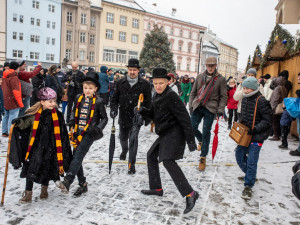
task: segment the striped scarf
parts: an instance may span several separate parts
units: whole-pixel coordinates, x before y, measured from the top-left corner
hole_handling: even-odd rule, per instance
[[[201,87],[197,95],[197,99],[196,101],[201,103],[204,106],[209,98],[210,98],[211,94],[212,93],[215,82],[217,79],[218,73],[215,71],[210,80],[208,84],[206,82],[207,74],[204,72],[202,76],[201,85]]]
[[[71,138],[71,143],[76,150],[77,147],[80,143],[83,137],[91,122],[94,115],[95,105],[96,99],[96,95],[93,95],[92,105],[91,109],[90,116],[89,120],[84,129],[77,138],[76,140],[72,139]],[[75,134],[78,130],[78,126],[79,120],[78,122],[79,116],[79,106],[84,96],[84,94],[79,97],[79,98],[76,105],[75,116],[75,127],[74,132]]]
[[[56,109],[53,109],[52,112],[52,117],[54,128],[54,132],[56,143],[57,159],[59,167],[59,173],[61,176],[64,172],[63,165],[62,144],[61,141],[60,128],[57,114]],[[29,154],[31,150],[35,140],[37,130],[39,125],[41,113],[42,113],[42,106],[35,115],[35,117],[32,129],[32,134],[27,151],[26,155],[25,160],[28,160]]]

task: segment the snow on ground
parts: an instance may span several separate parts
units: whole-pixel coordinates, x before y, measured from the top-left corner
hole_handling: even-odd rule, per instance
[[[258,169],[258,181],[255,185],[253,199],[249,201],[243,200],[240,196],[243,189],[243,183],[236,178],[243,175],[235,161],[234,149],[236,145],[228,136],[227,124],[222,120],[220,124],[219,145],[215,160],[212,163],[210,151],[207,162],[208,166],[205,172],[199,172],[197,168],[199,160],[199,151],[190,153],[187,148],[184,159],[178,161],[193,188],[199,192],[200,196],[193,211],[186,215],[182,214],[185,207],[185,199],[181,197],[170,177],[162,165],[160,167],[163,186],[165,193],[163,197],[153,197],[141,195],[140,190],[148,188],[148,181],[146,161],[146,153],[157,136],[149,132],[149,126],[141,129],[139,140],[139,149],[135,175],[127,175],[127,164],[119,161],[118,157],[121,151],[121,147],[119,143],[117,127],[115,156],[111,174],[108,174],[108,155],[110,132],[112,122],[111,118],[104,131],[104,138],[93,144],[85,159],[84,168],[88,183],[88,192],[78,199],[71,196],[79,183],[74,182],[68,195],[61,193],[52,181],[49,186],[49,198],[45,200],[39,200],[40,185],[34,184],[32,204],[20,205],[18,202],[25,187],[25,179],[19,179],[20,170],[14,170],[10,165],[4,207],[0,207],[0,224],[117,224],[155,225],[162,224],[182,225],[186,224],[218,224],[222,225],[237,224],[241,225],[248,224],[290,224],[295,225],[300,223],[300,202],[292,195],[291,188],[292,166],[300,157],[293,157],[289,155],[287,150],[278,150],[279,142],[266,141],[261,151]],[[0,137],[0,187],[2,187],[6,156],[7,138]],[[289,138],[289,149],[295,149],[298,143],[294,138]]]

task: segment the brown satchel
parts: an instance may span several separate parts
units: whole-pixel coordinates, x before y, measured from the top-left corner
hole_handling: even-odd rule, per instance
[[[241,123],[234,122],[234,123],[230,132],[229,137],[231,137],[237,144],[241,146],[248,147],[250,144],[252,137],[252,135],[248,135],[249,128],[245,125]],[[254,112],[254,116],[253,120],[252,129],[254,129],[255,121],[256,116],[257,108],[258,101],[261,96],[259,96],[256,101],[255,111]]]

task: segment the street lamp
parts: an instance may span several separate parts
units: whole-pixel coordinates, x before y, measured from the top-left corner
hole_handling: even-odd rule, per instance
[[[199,37],[200,35],[200,42],[199,53],[198,64],[197,75],[199,75],[200,63],[201,54],[202,48],[201,49],[202,45],[202,39],[205,32],[202,30],[200,30],[199,35],[200,33]]]

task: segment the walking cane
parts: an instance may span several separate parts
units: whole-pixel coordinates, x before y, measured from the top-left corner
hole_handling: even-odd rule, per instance
[[[15,126],[15,124],[12,124],[10,128],[8,144],[7,151],[6,165],[4,177],[3,189],[2,193],[1,206],[5,205],[4,204],[4,199],[6,186],[8,170],[9,162],[10,149],[11,143],[12,132]]]

